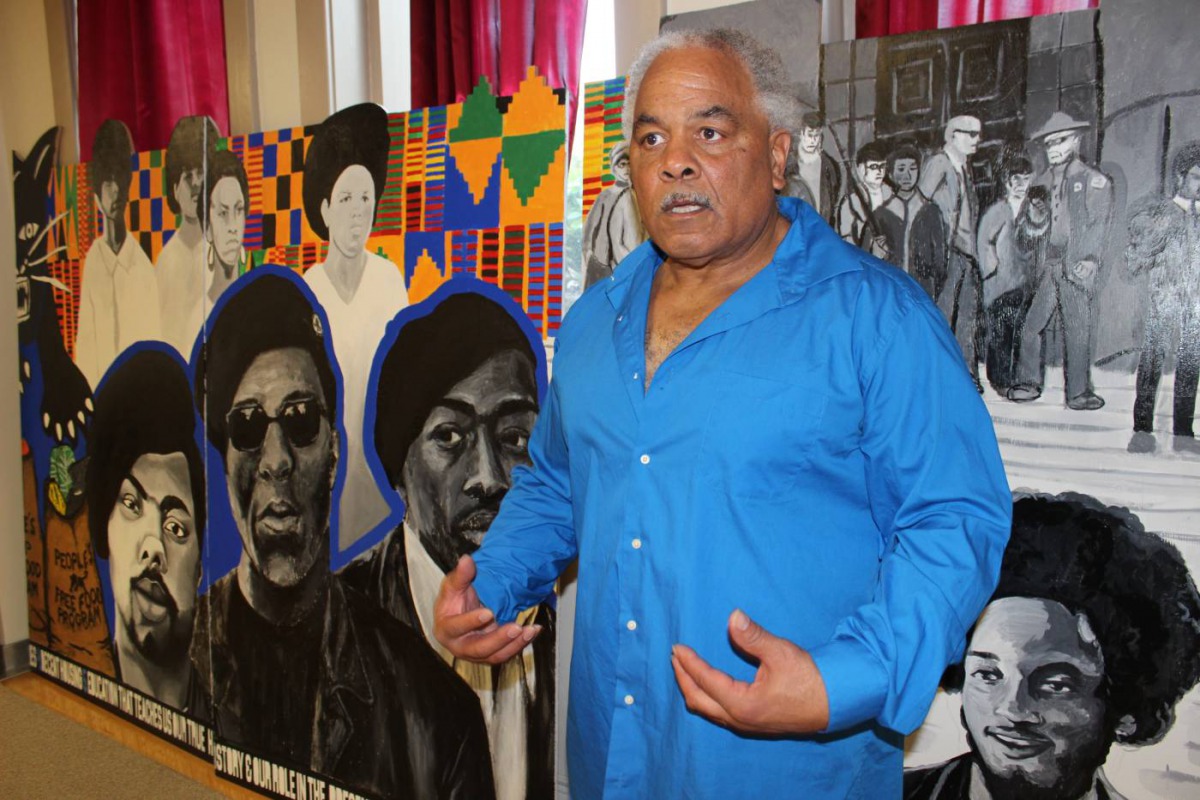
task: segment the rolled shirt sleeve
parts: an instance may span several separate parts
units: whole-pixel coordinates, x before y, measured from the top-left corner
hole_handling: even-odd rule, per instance
[[[934,309],[911,298],[894,306],[893,319],[881,325],[879,350],[865,360],[863,378],[865,412],[862,442],[871,512],[882,532],[890,531],[874,599],[838,625],[831,640],[811,652],[826,685],[830,707],[829,730],[840,730],[868,720],[907,734],[922,723],[946,663],[960,656],[966,633],[994,589],[1011,522],[1011,500],[989,417],[963,365],[957,346]]]

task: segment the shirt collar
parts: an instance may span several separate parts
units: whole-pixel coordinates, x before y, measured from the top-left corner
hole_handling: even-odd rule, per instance
[[[768,265],[737,291],[721,308],[733,301],[744,302],[752,294],[775,306],[792,302],[804,294],[808,287],[839,274],[859,269],[859,252],[844,243],[815,210],[797,198],[777,197],[777,208],[792,224]],[[647,241],[634,250],[614,273],[606,293],[610,302],[620,315],[632,313],[631,303],[640,298],[643,304],[640,313],[644,316],[654,273],[665,258],[652,242]]]
[[[127,231],[119,252],[114,253],[103,236],[99,237],[99,249],[106,271],[111,275],[119,265],[127,271],[133,267],[132,249],[134,245],[132,232]]]
[[[426,550],[417,533],[406,520],[403,524],[404,548],[410,591],[422,634],[448,663],[454,657],[433,637],[433,627],[434,619],[433,608],[444,574]]]

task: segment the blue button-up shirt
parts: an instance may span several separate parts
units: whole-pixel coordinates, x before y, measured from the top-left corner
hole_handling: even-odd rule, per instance
[[[946,663],[961,653],[965,634],[993,590],[1010,525],[1011,500],[990,421],[946,324],[922,290],[902,272],[844,243],[807,205],[782,199],[779,208],[794,222],[771,262],[716,309],[663,362],[646,390],[644,344],[651,284],[662,257],[648,243],[631,253],[614,275],[579,299],[560,331],[550,392],[530,441],[533,468],[519,471],[477,558],[479,597],[503,620],[547,596],[559,571],[578,555],[580,562],[567,732],[573,797],[883,797],[900,795],[902,737],[921,723]],[[680,641],[738,680],[753,681],[755,668],[731,649],[725,625],[734,607],[811,652],[825,684],[831,709],[828,734],[768,740],[741,736],[688,712],[673,677],[669,648]]]

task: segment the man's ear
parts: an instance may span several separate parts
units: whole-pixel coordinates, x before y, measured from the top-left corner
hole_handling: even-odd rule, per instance
[[[322,199],[320,207],[320,214],[327,230],[329,229],[329,220],[328,218],[330,206],[328,199]]]
[[[785,129],[780,129],[771,133],[769,139],[769,146],[772,164],[772,186],[778,192],[786,186],[786,174],[787,158],[791,148],[792,140],[791,132]]]

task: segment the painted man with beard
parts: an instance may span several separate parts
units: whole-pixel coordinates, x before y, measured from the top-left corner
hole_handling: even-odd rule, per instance
[[[115,605],[113,647],[117,676],[122,682],[171,707],[205,720],[209,715],[208,700],[188,658],[194,624],[206,511],[203,466],[195,439],[195,420],[188,381],[177,358],[157,350],[141,350],[119,361],[107,375],[96,398],[86,482],[90,513],[88,523],[98,557],[108,560],[108,575]]]
[[[1172,727],[1175,704],[1200,678],[1200,598],[1179,552],[1169,543],[1145,531],[1137,517],[1124,508],[1106,507],[1087,495],[1026,496],[1014,502],[1013,527],[996,592],[970,633],[964,663],[948,670],[944,686],[962,691],[962,718],[971,751],[943,764],[905,772],[906,800],[1113,800],[1122,797],[1105,778],[1102,767],[1114,742],[1134,747],[1160,741]]]
[[[378,601],[388,612],[423,635],[427,643],[479,696],[488,730],[499,798],[549,798],[553,796],[554,665],[555,661],[554,611],[542,603],[521,612],[520,619],[545,631],[522,655],[497,668],[455,658],[433,635],[433,606],[442,580],[463,555],[472,553],[480,546],[510,486],[514,466],[529,465],[528,438],[538,412],[537,363],[529,336],[495,300],[469,292],[448,295],[426,315],[405,323],[380,364],[374,433],[377,452],[389,481],[406,504],[404,524],[342,573],[346,581]]]
[[[324,775],[360,793],[389,797],[491,797],[492,779],[485,732],[477,699],[410,629],[381,613],[376,605],[330,573],[330,518],[338,449],[338,392],[321,317],[292,273],[263,266],[229,289],[232,295],[215,313],[197,376],[197,406],[205,409],[208,436],[224,462],[231,509],[243,549],[237,569],[214,584],[201,607],[198,629],[209,631],[210,643],[197,636],[196,659],[210,658],[215,725],[220,738],[286,765]]]

